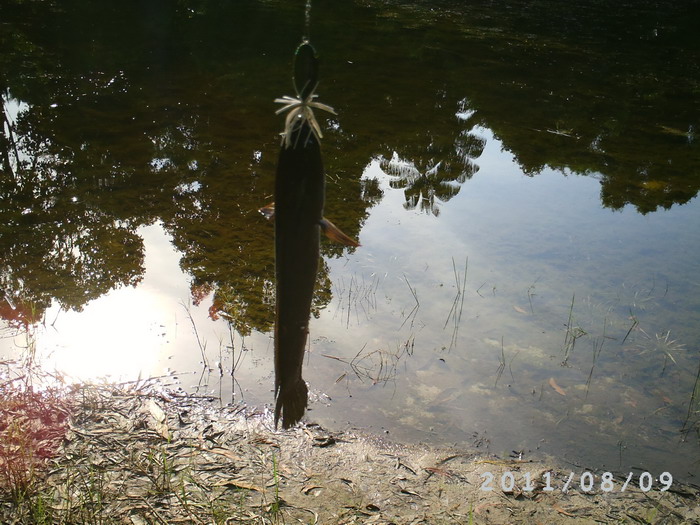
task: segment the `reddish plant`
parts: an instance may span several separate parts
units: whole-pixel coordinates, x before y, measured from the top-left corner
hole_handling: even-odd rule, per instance
[[[31,386],[17,385],[17,381],[8,381],[0,386],[0,489],[8,491],[17,496],[26,493],[35,479],[38,471],[44,468],[48,459],[55,456],[67,431],[69,414],[65,401],[57,390],[34,391]]]

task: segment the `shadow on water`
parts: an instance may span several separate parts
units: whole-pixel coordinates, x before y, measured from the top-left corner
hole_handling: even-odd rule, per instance
[[[699,8],[689,2],[493,2],[464,6],[459,2],[357,2],[314,6],[312,37],[323,63],[322,95],[340,115],[322,119],[328,190],[326,213],[349,236],[363,240],[364,252],[324,242],[312,312],[310,368],[318,371],[311,387],[337,395],[326,413],[321,402],[316,415],[331,418],[334,409],[411,439],[490,440],[497,453],[516,444],[502,437],[520,423],[525,441],[545,440],[545,449],[590,461],[590,457],[626,469],[637,452],[655,467],[679,453],[697,465],[699,424],[697,343],[696,238],[691,230],[699,187],[700,41],[694,26]],[[112,291],[143,285],[146,263],[143,230],[160,224],[176,250],[192,304],[205,306],[210,319],[224,319],[242,339],[271,332],[274,316],[273,231],[256,210],[272,200],[279,127],[272,100],[291,91],[289,51],[298,44],[304,8],[279,1],[219,4],[183,1],[170,5],[80,4],[76,2],[19,2],[2,0],[0,75],[4,127],[0,137],[0,313],[9,328],[32,327],[55,305],[77,313]],[[576,439],[585,425],[606,437],[604,447]],[[358,403],[341,398],[342,389]]]

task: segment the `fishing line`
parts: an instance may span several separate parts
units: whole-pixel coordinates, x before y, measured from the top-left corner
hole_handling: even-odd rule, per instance
[[[311,10],[311,0],[307,0],[305,8],[305,22],[304,31],[302,35],[302,43],[308,43],[310,40],[310,32]]]

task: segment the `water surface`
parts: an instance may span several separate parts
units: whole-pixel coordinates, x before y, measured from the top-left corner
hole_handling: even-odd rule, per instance
[[[552,2],[496,3],[466,8],[455,2],[353,3],[313,6],[310,35],[322,58],[320,100],[337,108],[338,118],[322,119],[328,181],[326,215],[363,245],[351,250],[325,241],[305,375],[313,394],[308,418],[335,427],[362,426],[403,439],[478,446],[497,454],[554,454],[589,469],[670,471],[679,479],[692,479],[700,461],[699,311],[700,211],[696,197],[700,181],[697,132],[700,121],[699,44],[691,4],[590,2],[571,9]],[[262,407],[272,402],[273,228],[256,210],[271,200],[282,119],[274,114],[273,98],[292,93],[291,56],[303,30],[303,6],[271,1],[228,6],[181,2],[175,7],[3,2],[1,84],[5,122],[0,141],[0,273],[3,358],[33,358],[70,379],[124,381],[163,375],[183,389]]]

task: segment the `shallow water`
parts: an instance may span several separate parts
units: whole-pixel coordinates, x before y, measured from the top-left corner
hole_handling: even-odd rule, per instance
[[[477,445],[494,453],[556,454],[583,468],[625,472],[635,468],[692,480],[700,461],[699,311],[700,213],[696,197],[700,185],[698,40],[687,5],[599,10],[595,1],[561,13],[554,3],[540,2],[520,11],[494,1],[487,10],[451,4],[358,3],[312,9],[311,38],[322,58],[320,100],[337,108],[339,117],[322,120],[328,181],[326,215],[363,245],[351,250],[325,242],[305,374],[313,395],[308,418],[327,425],[369,427],[401,439]],[[267,1],[234,7],[188,5],[152,12],[127,10],[117,4],[98,13],[50,2],[41,7],[9,4],[3,11],[2,93],[6,118],[2,146],[0,283],[4,293],[0,358],[28,356],[72,379],[125,381],[159,374],[183,389],[263,406],[272,402],[273,229],[256,210],[270,201],[282,119],[274,115],[273,98],[292,92],[290,59],[303,27],[303,7]]]

